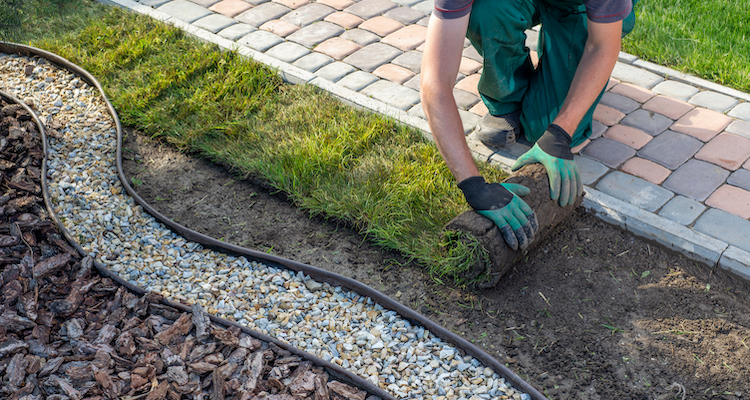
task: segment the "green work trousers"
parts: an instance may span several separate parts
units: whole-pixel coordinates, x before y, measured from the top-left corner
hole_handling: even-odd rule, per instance
[[[483,71],[478,87],[482,99],[492,115],[503,115],[521,109],[521,123],[526,139],[531,143],[535,143],[557,115],[566,97],[588,38],[586,12],[582,0],[475,0],[472,7],[467,37],[484,59]],[[605,88],[597,88],[601,93],[584,117],[573,136],[572,143],[573,148],[591,135],[593,112]],[[525,44],[526,37],[525,30],[541,23],[538,47],[539,63],[535,70],[529,55],[529,50]],[[623,36],[632,29],[635,16],[631,14],[624,22]]]

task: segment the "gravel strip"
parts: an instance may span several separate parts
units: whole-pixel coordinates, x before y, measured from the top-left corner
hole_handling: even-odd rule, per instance
[[[48,167],[50,196],[56,212],[72,235],[77,238],[87,252],[132,283],[176,300],[200,304],[209,312],[279,339],[357,373],[400,398],[457,399],[504,399],[525,400],[531,397],[509,387],[505,380],[470,356],[461,356],[456,348],[419,326],[414,326],[395,313],[355,293],[312,280],[304,275],[206,249],[175,234],[142,210],[124,191],[117,177],[115,161],[117,143],[115,126],[97,91],[66,70],[59,69],[43,60],[0,54],[0,88],[33,105],[43,121],[59,132],[59,139],[53,138],[56,130],[51,128]]]

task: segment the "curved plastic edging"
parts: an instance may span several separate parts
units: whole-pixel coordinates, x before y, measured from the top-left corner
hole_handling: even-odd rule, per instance
[[[116,112],[107,98],[102,87],[96,79],[82,68],[55,54],[34,47],[0,42],[0,52],[40,56],[77,74],[99,90],[116,125],[118,141],[116,155],[118,177],[126,191],[145,211],[177,233],[189,240],[222,252],[245,257],[255,261],[291,270],[302,272],[316,280],[326,282],[335,286],[341,286],[371,298],[386,309],[394,310],[405,319],[422,326],[438,337],[452,344],[491,368],[512,385],[513,388],[527,394],[536,400],[547,400],[545,396],[496,359],[470,342],[406,306],[378,291],[360,282],[342,275],[313,266],[235,245],[222,242],[181,225],[163,215],[139,196],[129,184],[122,168],[122,128]],[[304,354],[318,363],[349,378],[358,385],[385,399],[392,399],[391,395],[369,382],[337,365],[325,361],[282,342],[230,321],[211,315],[212,319],[222,324],[236,326],[260,339],[275,343],[286,350],[293,349]],[[96,261],[97,269],[103,274],[132,290],[139,293],[146,293],[143,289],[126,281]],[[66,237],[83,256],[87,254],[79,244],[70,235],[50,208],[51,214]],[[185,305],[165,299],[165,304],[183,310],[190,311]],[[49,204],[45,184],[43,184],[45,203]],[[46,181],[46,167],[42,177]]]

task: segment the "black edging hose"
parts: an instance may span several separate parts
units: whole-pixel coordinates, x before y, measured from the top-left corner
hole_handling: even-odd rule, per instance
[[[140,197],[129,184],[122,168],[122,128],[116,111],[108,100],[100,83],[90,74],[80,67],[57,55],[34,47],[10,43],[0,42],[0,52],[41,57],[76,74],[98,89],[110,114],[115,121],[117,132],[117,144],[116,159],[118,176],[127,193],[147,212],[174,231],[189,240],[218,251],[247,258],[251,260],[294,271],[300,271],[316,280],[343,287],[371,298],[386,309],[394,310],[405,319],[422,326],[438,337],[450,343],[490,367],[516,389],[529,395],[532,399],[543,400],[548,398],[493,357],[470,342],[384,294],[358,281],[330,271],[273,255],[222,242],[181,225],[163,215]],[[233,322],[209,314],[213,322],[226,326],[234,326],[256,338],[274,343],[278,346],[310,360],[324,367],[336,378],[364,389],[384,399],[395,399],[392,395],[368,381],[340,367],[278,340]],[[45,156],[42,173],[42,186],[44,199],[49,213],[61,231],[82,256],[88,255],[76,240],[72,237],[52,210],[48,195],[46,181],[46,137],[37,117],[32,110],[32,114],[39,125],[43,137]],[[97,270],[103,275],[141,295],[147,293],[144,289],[130,283],[98,262],[95,263]],[[189,306],[164,298],[163,303],[186,312],[190,311]]]

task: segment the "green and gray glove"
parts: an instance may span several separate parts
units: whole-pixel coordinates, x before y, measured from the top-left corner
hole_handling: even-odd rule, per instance
[[[559,206],[564,207],[574,203],[577,197],[583,193],[583,187],[579,171],[570,148],[571,138],[562,128],[554,124],[550,124],[545,132],[529,151],[520,156],[511,169],[515,171],[528,164],[540,163],[546,168],[550,183],[550,193],[552,201],[559,201]]]
[[[531,193],[528,188],[518,184],[507,183],[503,184],[495,183],[488,184],[481,175],[467,179],[459,183],[458,187],[462,190],[469,205],[481,215],[493,221],[500,230],[505,242],[514,250],[525,250],[531,242],[538,229],[538,224],[535,212],[519,197]]]

